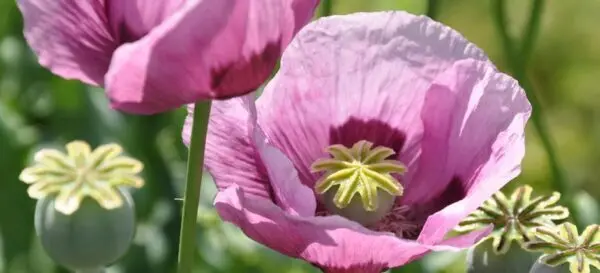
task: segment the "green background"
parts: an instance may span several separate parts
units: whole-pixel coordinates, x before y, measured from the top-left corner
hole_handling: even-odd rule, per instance
[[[123,259],[109,269],[110,273],[127,272],[165,273],[173,271],[176,254],[181,202],[175,199],[182,196],[186,152],[180,140],[184,111],[152,116],[132,116],[110,110],[102,90],[88,87],[76,81],[67,81],[53,75],[39,66],[22,37],[22,18],[13,0],[0,0],[0,272],[15,273],[36,273],[67,272],[56,267],[43,252],[33,233],[33,217],[34,201],[28,198],[25,184],[18,180],[19,171],[30,161],[32,153],[42,147],[60,147],[73,139],[84,139],[94,146],[109,142],[119,142],[131,154],[144,162],[146,186],[135,194],[139,224],[134,245]],[[491,0],[437,0],[435,18],[459,31],[485,51],[503,72],[518,73],[529,83],[528,93],[534,92],[540,103],[534,110],[544,114],[540,117],[547,126],[551,143],[556,150],[556,158],[564,175],[563,186],[570,190],[569,200],[562,200],[576,207],[580,222],[586,224],[598,222],[597,200],[600,195],[600,178],[597,172],[600,159],[600,74],[600,0],[549,0],[541,13],[540,30],[535,36],[525,34],[532,0],[506,0],[507,32],[518,41],[534,38],[535,44],[526,65],[520,57],[506,58],[500,34],[494,24],[494,16],[498,11]],[[318,272],[301,261],[290,259],[256,244],[249,240],[233,226],[221,222],[210,205],[215,190],[207,177],[203,188],[198,230],[197,272],[264,272],[269,273]],[[522,174],[508,188],[525,183],[531,184],[540,194],[556,190],[556,169],[549,165],[546,150],[536,129],[530,121],[527,131],[527,151]],[[426,13],[428,0],[334,0],[331,12],[335,14],[381,10],[405,10],[419,14]],[[395,272],[464,272],[464,253],[444,253],[430,255]]]

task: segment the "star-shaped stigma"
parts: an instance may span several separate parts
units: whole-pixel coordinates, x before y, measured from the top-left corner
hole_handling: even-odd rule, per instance
[[[492,224],[494,225],[494,230],[488,238],[492,239],[493,250],[498,254],[502,254],[507,252],[510,248],[512,241],[516,241],[520,244],[529,241],[531,236],[530,232],[535,228],[555,223],[553,221],[565,220],[569,215],[569,211],[564,207],[555,204],[560,200],[560,193],[555,192],[547,196],[541,196],[531,199],[532,189],[530,186],[521,186],[515,190],[508,199],[502,192],[495,193],[492,198],[488,200],[476,211],[464,219],[456,229],[459,232],[468,232],[482,228]]]
[[[55,209],[67,215],[71,214],[78,209],[83,198],[88,196],[94,199],[105,209],[112,209],[120,207],[124,202],[117,188],[121,186],[126,186],[140,188],[145,182],[137,175],[143,168],[142,163],[132,158],[121,155],[122,147],[116,144],[109,144],[100,146],[93,151],[88,144],[82,141],[73,141],[66,145],[67,154],[53,149],[43,149],[36,153],[34,159],[36,164],[23,170],[19,178],[24,182],[29,184],[28,193],[31,198],[40,199],[49,196],[55,195]]]
[[[558,226],[549,226],[537,228],[534,233],[535,239],[525,244],[525,248],[530,251],[541,252],[545,253],[540,258],[541,262],[550,266],[555,267],[569,262],[570,272],[577,273],[590,273],[590,265],[600,270],[600,226],[596,225],[589,225],[579,236],[577,227],[571,223],[566,222]]]
[[[333,188],[337,187],[337,191],[333,199],[335,206],[339,208],[344,208],[348,206],[355,195],[359,194],[363,206],[366,211],[376,211],[378,207],[378,190],[380,189],[394,196],[401,196],[403,193],[403,188],[397,179],[392,176],[393,173],[402,174],[406,171],[406,167],[399,161],[386,159],[396,153],[391,149],[386,147],[380,146],[373,148],[373,143],[364,140],[356,143],[350,149],[342,145],[336,144],[327,148],[327,151],[332,157],[317,160],[311,167],[312,172],[326,172],[315,185],[315,191],[319,194],[323,194]]]

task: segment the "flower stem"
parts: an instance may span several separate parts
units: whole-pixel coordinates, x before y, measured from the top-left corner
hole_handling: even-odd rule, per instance
[[[192,273],[194,262],[194,257],[196,253],[196,230],[198,209],[200,198],[200,194],[206,137],[211,104],[211,101],[200,101],[195,104],[188,157],[185,193],[183,201],[183,209],[181,225],[178,262],[178,273]]]
[[[105,273],[106,271],[107,270],[103,267],[97,267],[99,268],[82,269],[77,270],[74,272],[79,273]]]
[[[561,165],[547,125],[544,119],[545,111],[532,83],[527,76],[526,70],[537,35],[539,31],[540,21],[545,1],[543,0],[534,0],[532,6],[528,23],[520,46],[516,46],[509,34],[506,26],[507,20],[505,10],[504,0],[494,0],[493,12],[494,22],[499,33],[502,43],[507,64],[513,75],[519,82],[526,92],[531,103],[533,110],[531,116],[533,124],[540,138],[542,145],[546,152],[548,162],[553,178],[551,182],[553,188],[561,193],[566,200],[567,206],[571,212],[571,216],[576,223],[579,223],[577,209],[573,202],[573,191],[568,182],[564,170]]]
[[[521,55],[523,64],[527,65],[533,49],[535,41],[538,35],[540,27],[540,22],[542,13],[545,6],[545,0],[534,0],[533,4],[531,9],[530,16],[523,38],[521,50]]]
[[[439,10],[439,0],[428,0],[426,14],[429,18],[433,19],[437,19],[438,14]]]
[[[333,0],[323,0],[322,3],[321,16],[323,17],[332,15],[333,9]]]

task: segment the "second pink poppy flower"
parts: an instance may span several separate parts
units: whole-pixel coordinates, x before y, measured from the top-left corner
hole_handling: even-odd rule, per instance
[[[168,110],[203,99],[222,99],[245,94],[254,90],[269,76],[282,52],[297,31],[309,21],[319,0],[166,0],[162,1],[144,0],[18,0],[17,3],[24,17],[25,37],[39,58],[40,63],[56,74],[68,79],[76,79],[92,85],[104,86],[113,108],[133,113],[150,114]]]
[[[454,238],[446,237],[457,224],[518,174],[525,151],[524,129],[532,109],[523,91],[514,79],[498,71],[481,50],[453,30],[426,17],[399,12],[379,12],[327,17],[310,24],[299,33],[283,55],[280,70],[255,102],[252,95],[214,103],[208,130],[205,165],[219,188],[215,203],[216,209],[223,219],[238,226],[252,239],[291,257],[303,259],[329,273],[377,273],[406,264],[432,251],[458,250],[470,247],[490,230],[482,230]],[[185,141],[189,140],[191,117],[183,133]]]

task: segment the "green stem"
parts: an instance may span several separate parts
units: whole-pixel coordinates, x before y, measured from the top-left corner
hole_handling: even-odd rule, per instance
[[[183,209],[180,236],[178,264],[178,273],[191,273],[193,269],[194,259],[196,252],[196,233],[198,206],[199,206],[205,145],[211,104],[211,101],[200,101],[195,104],[188,157],[185,193],[183,201]]]
[[[105,273],[106,271],[107,270],[103,267],[99,267],[98,268],[82,269],[74,271],[77,273]]]
[[[323,17],[332,15],[333,11],[333,0],[323,0],[322,3],[322,9],[321,16]]]
[[[523,38],[521,50],[521,56],[523,64],[527,65],[533,49],[535,41],[539,33],[541,17],[545,4],[545,0],[534,0],[532,6],[528,23]]]
[[[391,269],[390,272],[391,273],[402,273],[421,272],[426,272],[423,266],[421,261],[415,261],[400,267]]]
[[[427,8],[426,13],[427,16],[432,19],[437,19],[439,11],[439,0],[428,0]]]
[[[511,38],[508,33],[507,26],[505,11],[504,6],[504,0],[495,0],[493,3],[493,16],[494,22],[498,31],[500,38],[504,51],[505,59],[509,64],[511,68],[514,66],[512,63],[516,58],[514,57],[515,53],[514,54],[515,49],[513,47],[513,42]]]
[[[563,195],[575,223],[579,223],[577,215],[577,209],[573,202],[573,190],[568,183],[564,170],[561,165],[547,125],[544,119],[545,111],[532,83],[527,76],[526,69],[539,29],[540,22],[545,0],[535,0],[532,7],[528,23],[521,46],[515,47],[513,42],[507,30],[506,23],[505,4],[503,0],[494,0],[493,13],[495,25],[498,30],[502,43],[507,64],[512,73],[526,92],[533,109],[531,116],[532,122],[540,138],[542,145],[546,152],[549,166],[553,177],[551,181],[552,187]]]

